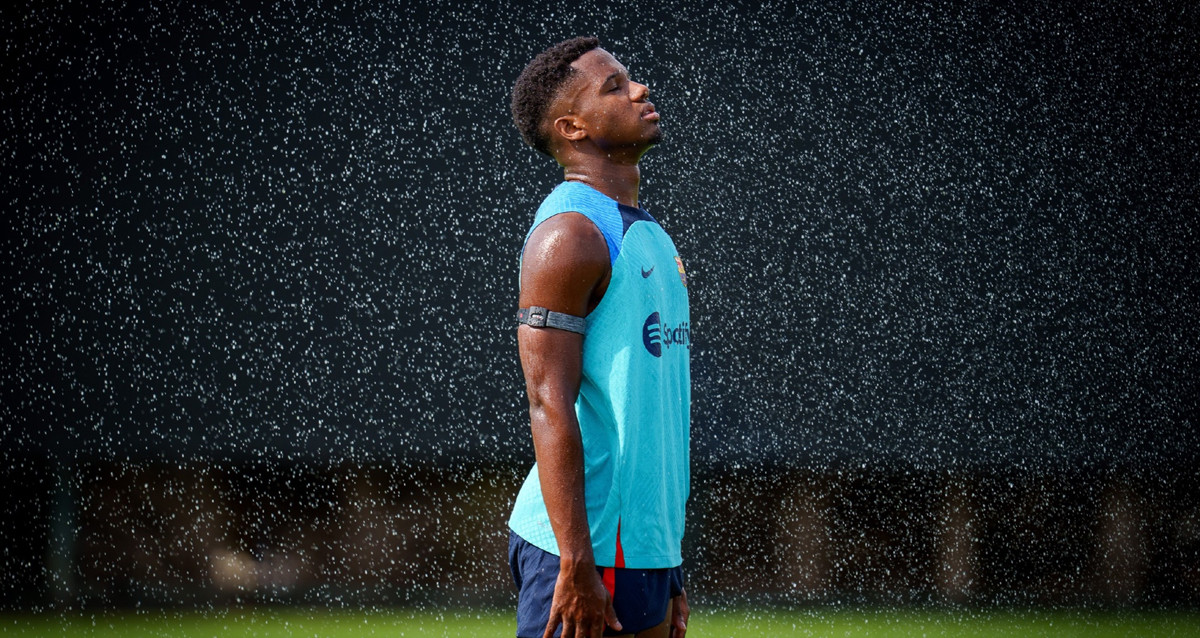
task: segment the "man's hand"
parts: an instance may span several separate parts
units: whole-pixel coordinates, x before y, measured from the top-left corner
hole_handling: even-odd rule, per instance
[[[686,632],[688,619],[690,614],[690,610],[687,602],[686,591],[681,590],[681,594],[673,599],[671,624],[670,625],[670,638],[684,638]]]
[[[543,638],[553,638],[557,626],[562,625],[562,638],[601,638],[607,624],[619,632],[622,628],[615,614],[611,598],[594,566],[589,564],[572,564],[563,559],[558,577],[552,602],[549,620]]]

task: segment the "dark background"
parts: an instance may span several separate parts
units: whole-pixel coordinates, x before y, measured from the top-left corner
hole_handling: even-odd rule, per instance
[[[818,466],[834,462],[1155,464],[1196,458],[1200,291],[1197,179],[1200,85],[1197,10],[1191,3],[938,5],[862,2],[847,10],[793,4],[519,3],[281,5],[233,8],[169,3],[23,6],[4,10],[2,190],[9,231],[3,234],[3,448],[12,455],[118,458],[520,460],[530,456],[513,327],[518,247],[537,204],[561,177],[552,162],[523,147],[507,113],[508,91],[524,63],[546,45],[570,35],[593,33],[654,91],[667,139],[644,160],[643,203],[675,237],[689,271],[695,339],[693,424],[699,464],[774,462]]]
[[[411,601],[443,588],[512,597],[491,566],[502,552],[504,504],[532,459],[514,336],[518,248],[538,202],[562,178],[552,162],[523,147],[507,113],[508,91],[523,65],[549,43],[593,33],[651,89],[667,138],[643,162],[642,204],[671,232],[687,267],[692,298],[694,491],[687,543],[698,597],[753,591],[831,599],[1166,603],[1200,601],[1198,382],[1200,375],[1200,31],[1194,3],[865,3],[839,8],[791,3],[480,3],[28,4],[0,9],[0,195],[9,229],[0,236],[0,429],[5,605],[177,603],[231,591],[269,596],[279,577],[314,599]],[[251,587],[220,570],[268,574]]]

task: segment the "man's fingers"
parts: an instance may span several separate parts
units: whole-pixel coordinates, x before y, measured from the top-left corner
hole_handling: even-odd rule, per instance
[[[548,624],[543,634],[543,638],[554,638],[554,633],[561,621],[560,615],[556,610],[552,609]]]
[[[685,621],[681,615],[676,614],[673,619],[670,636],[673,638],[684,638],[687,629]]]
[[[611,597],[606,598],[606,605],[604,615],[604,622],[607,626],[611,626],[614,630],[619,631],[623,629],[621,624],[615,613],[615,609]]]
[[[604,633],[605,623],[604,619],[598,619],[589,626],[588,638],[602,638]]]
[[[670,632],[670,638],[684,638],[687,628],[687,623],[690,612],[686,598],[686,593],[681,591],[680,595],[674,598],[672,602],[672,622]]]

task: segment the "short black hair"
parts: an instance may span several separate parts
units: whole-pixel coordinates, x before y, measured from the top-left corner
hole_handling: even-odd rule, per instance
[[[540,152],[552,156],[549,138],[542,125],[550,104],[563,85],[576,72],[570,65],[587,52],[599,47],[599,39],[591,36],[582,36],[559,42],[540,53],[525,67],[514,85],[511,100],[511,109],[515,124],[525,142]]]

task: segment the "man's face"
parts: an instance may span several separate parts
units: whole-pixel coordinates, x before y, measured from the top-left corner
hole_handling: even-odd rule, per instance
[[[662,138],[658,115],[653,104],[647,100],[648,88],[631,80],[625,67],[610,54],[602,49],[594,49],[584,54],[571,65],[579,72],[570,85],[568,96],[574,100],[570,111],[581,118],[586,125],[588,137],[603,150],[634,149],[643,152]]]

